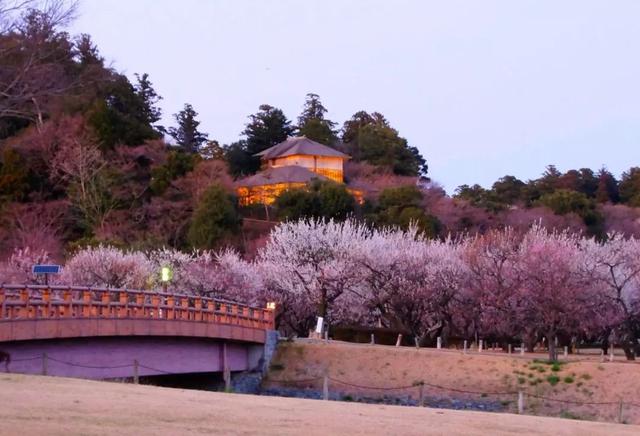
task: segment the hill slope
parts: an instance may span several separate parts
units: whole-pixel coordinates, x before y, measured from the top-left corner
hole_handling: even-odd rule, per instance
[[[349,398],[378,398],[384,396],[416,400],[419,395],[419,382],[425,382],[424,393],[427,406],[433,406],[515,412],[517,408],[517,391],[525,391],[525,414],[555,416],[615,422],[619,419],[619,400],[623,400],[623,422],[640,424],[640,404],[637,400],[637,393],[640,388],[640,362],[627,362],[621,354],[614,362],[601,362],[599,356],[583,354],[569,356],[569,362],[554,366],[543,362],[545,354],[508,355],[497,351],[471,352],[464,354],[460,351],[388,346],[346,343],[333,340],[328,344],[318,341],[301,340],[291,343],[281,343],[273,360],[266,387],[321,389],[322,380],[304,381],[328,375],[330,393]]]

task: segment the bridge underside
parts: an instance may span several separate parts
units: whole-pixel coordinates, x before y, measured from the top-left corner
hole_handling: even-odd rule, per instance
[[[147,376],[171,374],[222,372],[226,364],[230,371],[245,371],[259,369],[264,345],[222,341],[218,339],[162,336],[149,337],[129,336],[101,337],[25,341],[0,342],[0,350],[10,353],[12,359],[8,369],[14,373],[37,374],[97,379],[107,379],[133,377],[137,367],[138,376]],[[5,370],[4,364],[0,364],[0,372]]]

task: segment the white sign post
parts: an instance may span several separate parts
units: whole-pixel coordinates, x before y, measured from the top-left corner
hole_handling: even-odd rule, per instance
[[[323,327],[323,321],[324,321],[323,317],[318,317],[317,319],[317,323],[315,331],[316,334],[321,338],[322,331]]]

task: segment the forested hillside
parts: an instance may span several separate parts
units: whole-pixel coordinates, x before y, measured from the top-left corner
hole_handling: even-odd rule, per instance
[[[75,13],[73,4],[55,0],[38,9],[38,2],[0,1],[0,259],[25,248],[61,259],[80,246],[103,244],[144,250],[167,246],[180,249],[211,248],[231,245],[250,256],[262,234],[243,226],[242,217],[284,219],[312,216],[342,219],[351,215],[376,225],[407,226],[413,221],[430,237],[443,237],[450,233],[473,233],[507,225],[524,230],[537,220],[550,227],[569,228],[601,237],[611,229],[640,236],[640,168],[632,167],[618,180],[605,168],[572,170],[562,173],[552,166],[538,179],[525,182],[509,175],[499,179],[490,190],[476,185],[459,187],[452,198],[427,176],[427,160],[378,112],[358,111],[341,125],[329,118],[318,94],[301,95],[301,112],[294,122],[279,108],[264,103],[245,120],[238,120],[239,140],[230,144],[218,144],[214,132],[202,132],[199,123],[204,116],[188,103],[176,110],[174,126],[161,126],[160,90],[154,89],[153,78],[143,71],[128,78],[105,60],[89,35],[70,35],[66,30]],[[352,155],[345,172],[348,183],[366,192],[365,204],[357,205],[342,186],[319,182],[308,190],[286,193],[268,211],[261,207],[239,209],[234,198],[233,180],[257,172],[261,162],[253,155],[293,135],[303,135]],[[428,153],[439,153],[436,145]]]

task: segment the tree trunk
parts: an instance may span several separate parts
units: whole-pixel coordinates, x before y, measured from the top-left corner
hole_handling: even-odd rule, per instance
[[[548,346],[549,354],[549,361],[557,361],[557,357],[556,340],[555,335],[552,331],[547,337]]]

